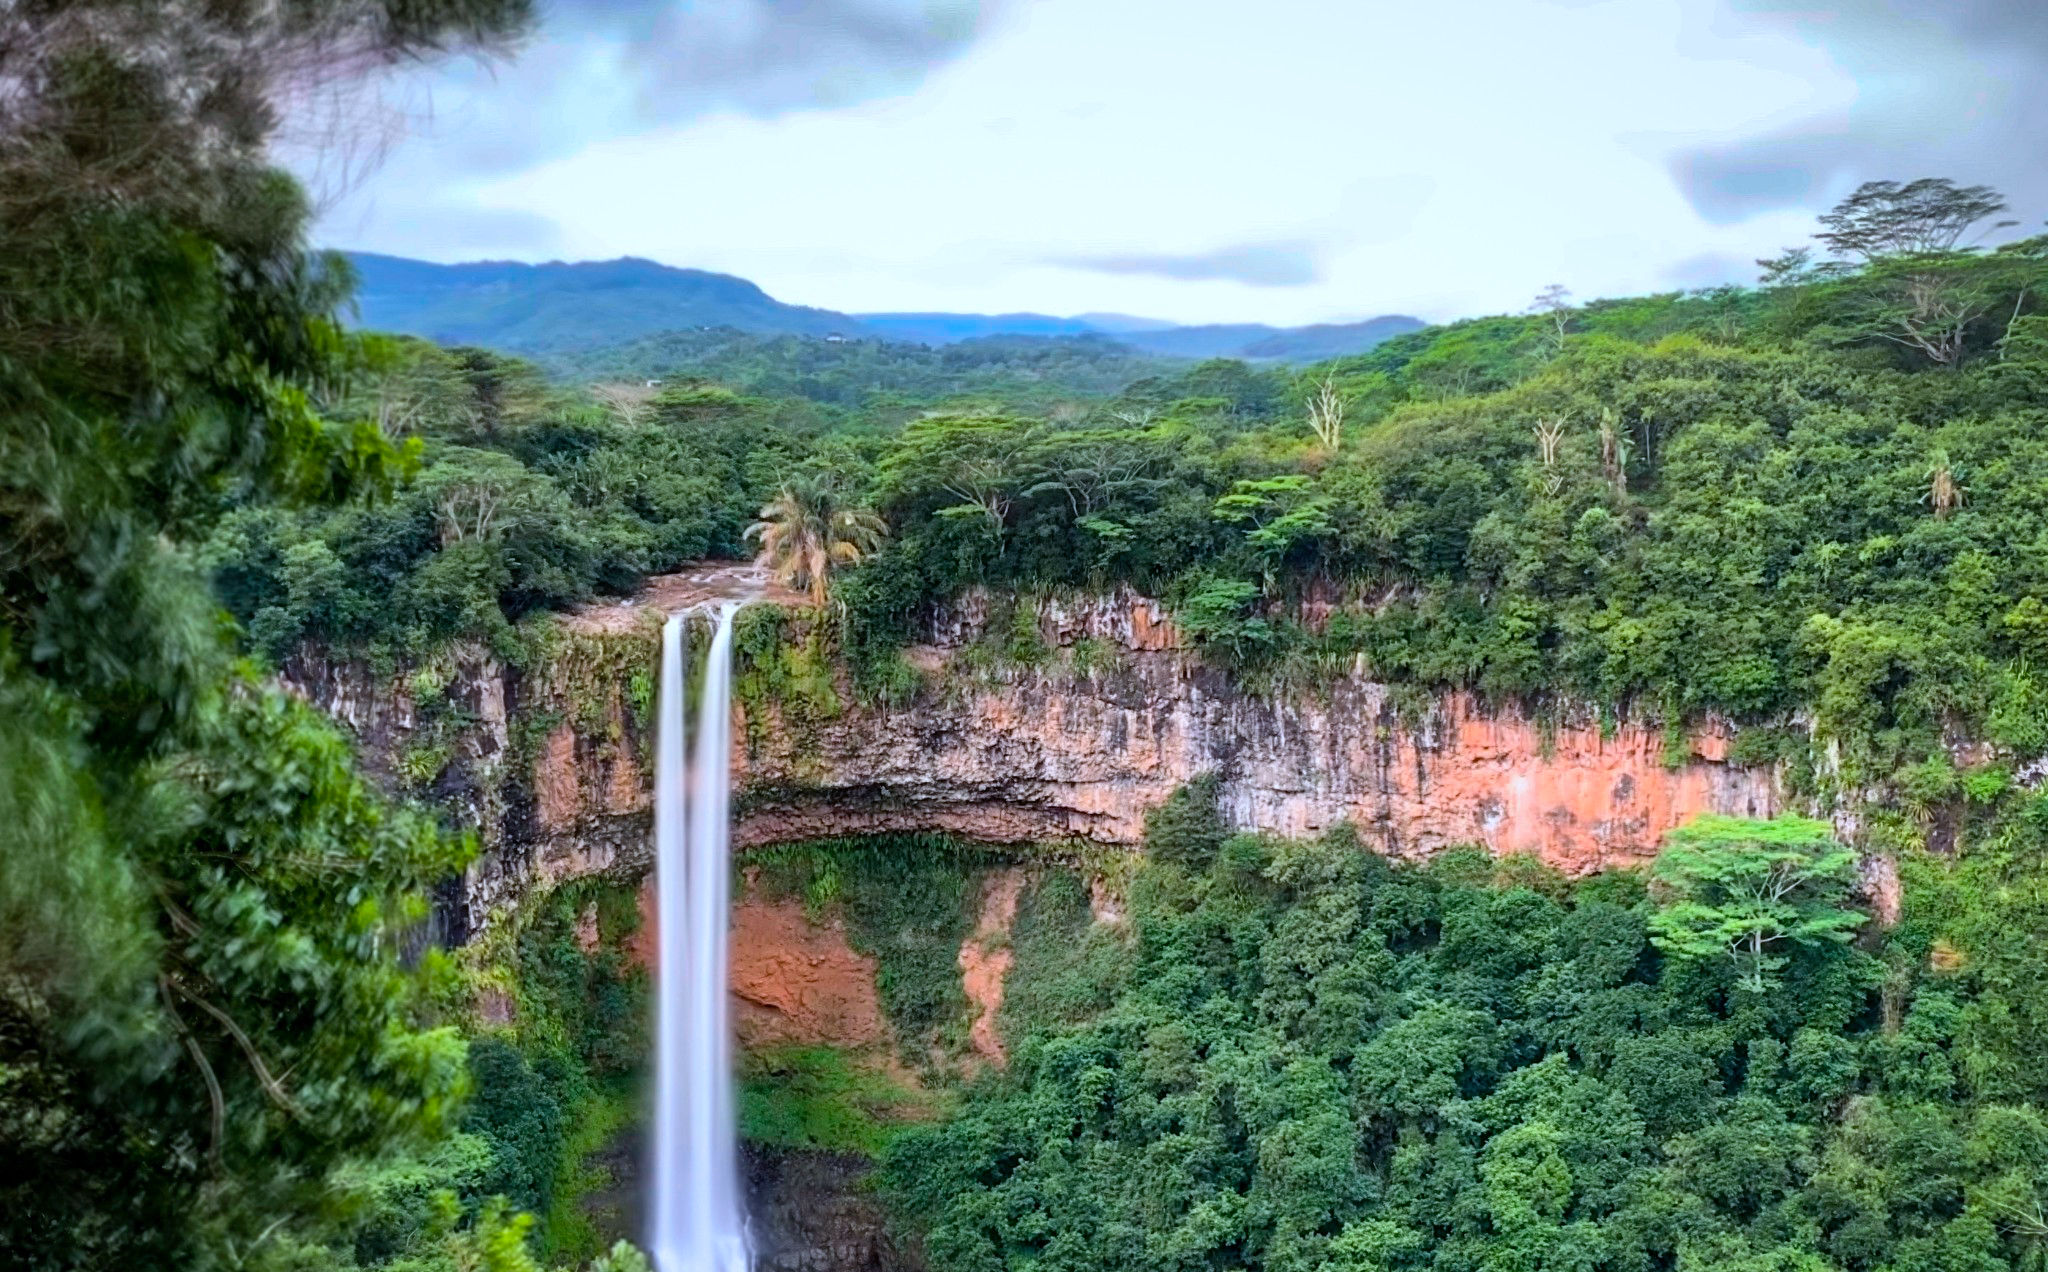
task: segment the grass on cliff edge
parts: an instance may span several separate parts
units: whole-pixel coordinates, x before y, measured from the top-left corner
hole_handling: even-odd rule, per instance
[[[929,1098],[876,1067],[829,1045],[766,1048],[748,1053],[742,1059],[738,1117],[740,1135],[750,1143],[774,1148],[852,1153],[877,1159],[908,1122],[920,1120],[930,1107]]]

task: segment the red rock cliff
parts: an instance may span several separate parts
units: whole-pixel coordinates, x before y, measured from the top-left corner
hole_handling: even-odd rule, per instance
[[[745,845],[822,836],[936,830],[996,842],[1077,840],[1135,846],[1147,811],[1192,777],[1217,773],[1230,822],[1245,829],[1304,836],[1350,821],[1376,850],[1408,858],[1471,842],[1501,853],[1526,852],[1573,873],[1647,858],[1663,831],[1704,810],[1766,817],[1781,804],[1773,773],[1728,762],[1729,729],[1713,724],[1690,735],[1684,760],[1670,767],[1659,722],[1623,719],[1604,727],[1590,710],[1545,723],[1459,695],[1440,695],[1405,713],[1390,687],[1354,673],[1274,696],[1251,695],[1185,648],[1156,601],[1128,594],[1041,607],[1039,627],[1053,654],[1036,665],[991,671],[968,653],[986,618],[976,603],[942,617],[911,655],[930,683],[909,707],[859,706],[843,691],[839,710],[799,718],[770,703],[735,706],[736,841]],[[502,862],[506,875],[547,879],[645,865],[646,760],[616,697],[601,729],[566,719],[535,749],[532,827]]]

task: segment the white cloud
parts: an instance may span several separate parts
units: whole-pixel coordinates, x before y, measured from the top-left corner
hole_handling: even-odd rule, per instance
[[[1714,0],[1435,0],[1430,4],[1312,0],[1013,0],[978,39],[922,64],[916,91],[837,107],[764,114],[735,107],[662,125],[622,127],[600,56],[546,49],[589,94],[559,92],[532,161],[480,176],[476,164],[422,160],[438,147],[518,143],[505,133],[407,146],[364,194],[392,191],[552,227],[553,241],[504,253],[538,258],[637,255],[745,275],[784,299],[839,308],[1150,312],[1186,320],[1316,321],[1403,310],[1433,317],[1518,308],[1545,283],[1561,280],[1582,298],[1666,288],[1707,261],[1744,261],[1804,235],[1811,216],[1794,207],[1723,225],[1703,217],[1671,178],[1673,155],[1754,135],[1853,103],[1857,86],[1830,53],[1790,28],[1730,22]],[[444,231],[417,237],[400,219],[360,214],[343,244],[452,259],[468,255]],[[1294,252],[1289,261],[1229,255],[1260,249]]]

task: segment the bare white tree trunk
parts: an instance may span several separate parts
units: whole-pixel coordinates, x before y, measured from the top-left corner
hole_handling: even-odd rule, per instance
[[[1333,452],[1341,447],[1346,403],[1334,384],[1334,374],[1326,376],[1308,401],[1308,421],[1313,432],[1325,448]]]

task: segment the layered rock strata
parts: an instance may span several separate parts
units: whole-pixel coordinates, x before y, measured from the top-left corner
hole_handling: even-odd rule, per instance
[[[928,685],[910,706],[859,705],[844,691],[838,711],[797,715],[770,701],[740,704],[733,765],[741,793],[735,841],[747,845],[830,836],[937,831],[998,843],[1076,841],[1132,847],[1141,840],[1146,812],[1194,777],[1217,775],[1226,817],[1239,828],[1301,837],[1350,822],[1371,848],[1395,857],[1420,857],[1456,844],[1480,844],[1497,853],[1528,853],[1574,874],[1647,858],[1665,830],[1704,810],[1767,817],[1783,802],[1772,771],[1729,763],[1730,727],[1713,722],[1690,733],[1675,765],[1659,722],[1568,712],[1551,721],[1454,693],[1419,699],[1352,671],[1275,695],[1250,693],[1186,648],[1156,602],[1126,594],[1074,604],[1044,603],[1037,618],[1049,654],[1031,665],[989,665],[976,651],[988,620],[980,605],[941,616],[912,655]],[[592,741],[566,722],[550,735],[534,769],[535,828],[529,872],[550,879],[643,861],[646,756],[615,734]]]
[[[1351,670],[1276,693],[1252,693],[1187,647],[1157,602],[1128,593],[1039,603],[1035,617],[1044,655],[1024,664],[990,659],[983,646],[993,621],[985,598],[937,616],[910,655],[926,685],[909,705],[860,704],[841,675],[835,703],[799,711],[770,699],[735,704],[736,845],[879,833],[942,832],[995,843],[1139,844],[1147,812],[1188,780],[1215,774],[1228,821],[1243,829],[1303,837],[1349,822],[1373,851],[1413,859],[1462,843],[1533,856],[1573,874],[1646,859],[1664,831],[1703,811],[1768,817],[1784,802],[1773,771],[1730,762],[1731,727],[1713,720],[1685,735],[1675,757],[1661,722],[1568,709],[1540,719],[1517,707],[1492,707],[1464,694],[1415,695]],[[470,724],[432,791],[483,831],[486,851],[467,884],[469,910],[480,917],[531,887],[595,872],[640,873],[647,869],[651,755],[633,709],[633,618],[615,607],[578,618],[612,645],[610,671],[516,677],[482,653],[456,657],[443,693]],[[378,683],[360,669],[305,660],[291,670],[302,691],[354,727],[376,755],[399,752],[418,712],[403,681]],[[530,732],[521,746],[508,724],[525,714]]]

